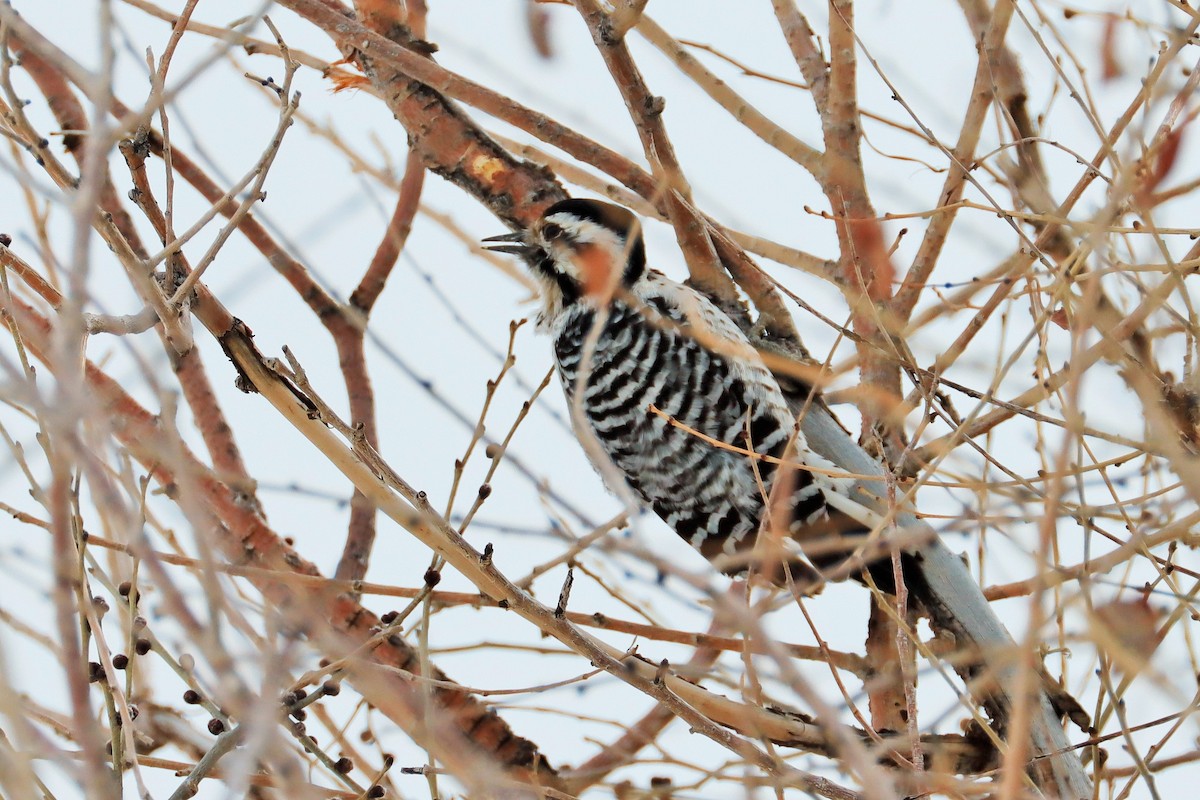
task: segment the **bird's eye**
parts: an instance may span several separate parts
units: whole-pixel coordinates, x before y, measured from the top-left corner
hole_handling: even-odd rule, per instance
[[[547,222],[542,227],[541,232],[544,239],[548,242],[552,242],[564,236],[566,232],[560,225],[551,222]]]

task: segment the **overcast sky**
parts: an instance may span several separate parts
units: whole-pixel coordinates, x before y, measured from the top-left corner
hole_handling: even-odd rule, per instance
[[[373,317],[369,355],[378,403],[382,450],[396,471],[444,507],[453,473],[506,348],[509,322],[537,313],[526,286],[475,255],[432,216],[422,215]],[[407,137],[379,100],[355,90],[337,93],[313,70],[296,74],[303,117],[287,134],[256,213],[321,282],[345,299],[369,261],[395,201],[393,192],[369,174],[351,171],[329,132],[375,169],[401,170]],[[429,39],[439,45],[438,63],[542,111],[644,164],[636,134],[579,16],[568,7],[546,7],[553,57],[534,52],[520,0],[430,0]],[[838,253],[827,204],[815,181],[728,116],[645,42],[633,36],[632,47],[653,91],[666,99],[665,120],[700,207],[732,227],[831,259]],[[1052,195],[1060,199],[1084,171],[1074,155],[1094,156],[1100,140],[1046,65],[1043,46],[1064,57],[1063,70],[1075,86],[1087,85],[1105,128],[1129,105],[1166,26],[1184,21],[1165,1],[1136,5],[1151,26],[1119,26],[1115,51],[1129,72],[1105,83],[1098,79],[1103,20],[1093,12],[1066,16],[1062,4],[1021,2],[1009,41],[1025,61],[1031,112],[1040,116]],[[861,106],[911,129],[916,118],[943,143],[953,145],[969,94],[978,54],[954,2],[867,0],[858,4]],[[577,535],[620,512],[568,430],[561,392],[553,383],[517,434],[511,452],[529,472],[502,465],[471,540],[495,543],[497,563],[514,578],[564,549],[550,528],[565,521]],[[259,398],[236,391],[232,366],[203,332],[197,339],[261,490],[272,526],[330,575],[342,548],[348,483]],[[174,141],[225,186],[242,176],[266,146],[277,123],[273,97],[241,72],[283,79],[278,59],[232,51],[188,82],[170,111]],[[317,321],[262,257],[235,234],[204,279],[213,292],[252,328],[264,354],[292,348],[328,401],[344,411],[344,393],[333,347]],[[677,39],[703,43],[765,75],[801,80],[766,0],[735,2],[656,0],[647,11]],[[877,212],[909,216],[936,207],[947,158],[910,131],[871,121],[862,155]],[[986,211],[964,211],[934,277],[949,290],[984,274],[1020,245],[1015,232]],[[695,593],[677,582],[666,592],[654,585],[655,572],[625,555],[589,562],[606,581],[624,583],[653,618],[677,629],[702,629],[708,618]],[[46,543],[10,523],[0,521],[1,574],[18,600],[4,606],[30,621],[42,615],[51,578]],[[98,4],[89,0],[12,0],[21,15],[91,70],[99,67]],[[817,145],[821,129],[806,91],[744,74],[711,54],[695,51],[704,63],[774,121]],[[494,661],[448,654],[438,661],[453,677],[469,685],[531,685],[580,673],[579,658],[538,658],[496,650]],[[117,96],[137,107],[147,94],[145,47],[162,52],[169,26],[116,2]],[[989,324],[949,376],[982,390],[1029,330],[1031,303],[1016,299]],[[517,367],[501,384],[488,417],[489,436],[501,438],[550,365],[550,346],[530,322],[516,336]],[[151,376],[170,376],[158,339],[150,335],[91,339],[87,353],[152,405]],[[513,707],[551,705],[626,721],[647,709],[647,699],[602,676],[586,685],[511,700]],[[859,650],[865,634],[866,593],[857,587],[836,585],[808,606],[831,648]],[[1085,381],[1087,423],[1110,433],[1141,437],[1144,426],[1114,369],[1099,369]],[[1172,640],[1155,659],[1169,689],[1145,691],[1130,714],[1132,724],[1179,710],[1195,687],[1186,648]],[[369,580],[418,586],[430,555],[404,532],[383,519]],[[432,631],[439,646],[528,638],[528,630],[497,612],[448,611]],[[1015,519],[1004,532],[988,531],[987,584],[1029,577],[1034,527]],[[436,176],[428,177],[423,203],[476,239],[505,230],[487,210]],[[555,714],[512,711],[505,716],[558,763],[579,763],[596,745],[563,735]],[[1015,423],[985,444],[1004,464],[1027,476],[1046,465],[1037,437],[1053,446],[1059,433]],[[94,241],[90,265],[91,310],[125,314],[139,307],[108,250]],[[7,149],[0,157],[0,224],[21,251],[36,253],[36,240]],[[1070,335],[1052,326],[1048,338],[1023,349],[995,393],[1005,399],[1028,387],[1040,352],[1055,369],[1071,356]],[[845,301],[828,283],[766,261],[772,276],[839,324],[849,317]],[[634,526],[638,542],[719,586],[705,563],[651,515]],[[0,628],[13,684],[28,690],[49,686],[46,658]],[[329,61],[340,57],[327,38],[283,8],[269,11],[290,46]],[[843,364],[854,351],[820,320],[796,309],[796,323],[816,357]],[[928,366],[970,317],[967,309],[909,338],[919,363]],[[975,492],[930,486],[918,498],[921,510],[953,516],[984,511]],[[652,223],[647,231],[651,264],[679,280],[687,275],[669,227]],[[172,82],[179,82],[214,52],[212,39],[188,34],[173,62]],[[893,258],[902,269],[912,262],[925,221],[912,217],[884,223],[889,240],[906,229]],[[32,510],[23,474],[6,456],[0,456],[0,500]],[[194,19],[224,25],[256,8],[254,3],[202,0]],[[578,581],[572,607],[628,615],[591,579]],[[932,673],[923,677],[925,723],[953,708],[949,691]],[[51,192],[50,240],[66,259],[71,225],[56,192]],[[783,608],[770,624],[786,641],[812,642],[797,612]],[[942,522],[950,548],[975,556],[979,527]],[[178,186],[177,228],[184,228],[207,207],[193,192]],[[726,754],[679,726],[663,739],[665,748],[709,748],[715,761]],[[952,464],[958,475],[994,479],[981,456],[964,448]],[[1192,199],[1163,210],[1159,225],[1194,226],[1198,204]],[[35,455],[33,427],[5,406],[0,422]],[[468,466],[457,514],[465,510],[488,464],[478,454]],[[995,604],[1018,635],[1027,617],[1027,600]],[[1072,665],[1072,686],[1094,695],[1090,656]],[[552,605],[563,575],[557,568],[534,585],[539,600]],[[1063,562],[1081,559],[1084,542],[1062,523]],[[400,734],[385,734],[402,764],[423,761]],[[1105,205],[1104,184],[1099,181],[1081,203],[1080,219]],[[1152,133],[1167,111],[1160,100],[1132,124]],[[654,659],[686,659],[688,650],[655,642],[645,650]],[[824,3],[798,2],[817,30],[825,30]],[[490,130],[528,142],[521,132],[471,111]],[[538,490],[542,480],[583,514],[576,516]],[[1177,175],[1194,176],[1197,161],[1186,143]],[[1071,9],[1123,11],[1129,3],[1072,3]],[[1181,349],[1165,340],[1160,353],[1182,373]],[[978,152],[990,152],[1000,140],[990,119]],[[154,774],[156,797],[167,795],[178,779]],[[55,128],[36,100],[29,111],[45,131]],[[1158,783],[1164,798],[1186,770],[1176,770]],[[1011,196],[987,197],[972,188],[970,199],[1011,206]],[[1038,507],[997,499],[996,514]],[[1149,476],[1129,492],[1150,491],[1169,478]],[[397,778],[403,791],[422,792],[423,778]],[[18,92],[37,97],[27,77],[14,69]],[[112,161],[120,194],[129,186],[118,156]],[[442,588],[469,590],[467,582],[448,573]],[[197,258],[218,230],[212,225],[194,247]],[[810,678],[829,690],[828,673],[813,665]],[[1100,600],[1119,596],[1116,585],[1092,590]],[[960,713],[951,712],[937,729],[955,731]],[[1179,236],[1167,243],[1178,258],[1189,244]],[[973,400],[956,396],[960,414],[973,411]],[[820,759],[798,759],[797,767],[820,770]],[[1097,442],[1097,461],[1119,454]],[[1185,78],[1176,69],[1166,84],[1177,88]],[[34,171],[32,184],[48,188],[49,180]],[[214,783],[200,797],[223,796]]]

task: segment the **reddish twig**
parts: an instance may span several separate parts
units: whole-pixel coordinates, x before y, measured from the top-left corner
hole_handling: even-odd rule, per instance
[[[609,17],[595,0],[575,0],[575,4],[588,27],[593,39],[625,101],[627,109],[640,137],[645,155],[651,165],[658,189],[665,202],[667,215],[673,226],[693,283],[735,318],[745,316],[732,283],[723,273],[714,247],[702,218],[691,204],[691,191],[675,153],[662,118],[664,99],[651,93],[622,39],[617,34]]]

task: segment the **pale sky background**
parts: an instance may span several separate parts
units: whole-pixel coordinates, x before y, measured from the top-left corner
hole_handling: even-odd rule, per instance
[[[383,452],[395,469],[441,507],[484,397],[484,383],[499,370],[511,319],[531,318],[516,338],[517,368],[500,386],[488,420],[489,434],[499,439],[550,364],[550,342],[534,333],[528,292],[422,215],[372,318],[371,360]],[[439,63],[543,111],[643,164],[636,134],[579,16],[568,7],[548,7],[555,57],[542,60],[531,48],[520,0],[430,0],[429,39],[440,45]],[[832,223],[804,209],[828,210],[815,182],[725,114],[636,35],[632,49],[654,92],[666,98],[666,123],[700,206],[727,224],[828,258],[837,254]],[[395,197],[368,176],[349,174],[343,155],[299,121],[287,135],[256,214],[342,300],[354,287],[377,244]],[[294,537],[298,551],[332,575],[344,538],[347,483],[260,398],[236,391],[233,370],[210,336],[196,337],[277,532]],[[921,121],[945,143],[954,143],[973,77],[977,51],[954,2],[863,0],[856,13],[863,45]],[[1066,94],[1053,91],[1034,31],[1062,51],[1036,10],[1044,11],[1083,65],[1106,126],[1128,105],[1163,34],[1126,24],[1117,40],[1129,74],[1104,84],[1098,80],[1100,19],[1089,12],[1066,19],[1062,4],[1020,2],[1009,40],[1026,62],[1032,114],[1046,114],[1043,134],[1091,158],[1098,141]],[[240,72],[283,78],[278,59],[235,52],[236,66],[222,60],[185,88],[170,115],[174,140],[224,185],[253,165],[276,126],[272,99]],[[264,354],[292,348],[328,401],[345,410],[334,347],[305,306],[260,257],[235,234],[204,279],[217,296],[252,328]],[[766,74],[800,80],[767,0],[655,0],[647,12],[677,38],[704,42]],[[501,700],[501,714],[557,764],[578,763],[596,750],[550,713],[521,710],[544,705],[630,722],[650,707],[646,698],[603,674],[584,685]],[[619,512],[567,428],[561,391],[553,384],[518,433],[511,451],[596,524]],[[497,563],[514,578],[564,549],[561,540],[545,535],[560,508],[546,504],[530,479],[503,465],[470,540],[495,543]],[[876,210],[896,215],[935,206],[946,158],[912,136],[870,123],[867,140],[863,156]],[[302,69],[295,78],[304,116],[336,133],[372,164],[403,167],[406,134],[376,98],[350,91],[335,94],[319,74]],[[494,659],[446,653],[437,664],[463,684],[500,688],[561,680],[588,669],[580,658],[492,650]],[[48,544],[10,521],[0,521],[1,579],[28,623],[47,615]],[[653,571],[625,555],[587,561],[606,580],[621,584],[667,627],[702,630],[708,615],[680,581],[658,590]],[[957,285],[989,270],[1017,246],[1014,233],[985,212],[964,211],[934,278]],[[13,0],[18,11],[90,69],[98,65],[97,3],[90,0]],[[694,54],[772,119],[812,144],[820,143],[817,119],[807,92],[749,77],[706,53]],[[147,94],[144,47],[162,52],[169,26],[117,2],[117,95],[136,107]],[[1029,305],[1017,304],[990,324],[949,376],[980,389],[1029,326]],[[1195,690],[1195,666],[1177,638],[1155,655],[1164,688],[1142,692],[1128,711],[1134,724],[1180,709]],[[152,403],[138,360],[168,383],[169,372],[156,337],[93,338],[88,354]],[[831,648],[858,651],[865,636],[866,592],[843,584],[808,604]],[[430,556],[404,531],[382,518],[368,580],[418,586]],[[527,628],[498,611],[450,610],[432,628],[437,645],[529,640]],[[1139,438],[1143,423],[1119,380],[1107,366],[1086,379],[1088,424]],[[44,691],[48,706],[66,706],[57,667],[10,630],[0,627],[9,679],[22,689]],[[478,239],[504,230],[496,218],[461,192],[431,174],[423,201]],[[1004,536],[991,531],[987,584],[1026,578],[1034,567],[1026,548],[1033,526],[1014,523]],[[105,248],[92,246],[93,310],[132,314],[139,307]],[[654,517],[643,517],[634,534],[639,542],[719,586],[725,582]],[[14,249],[33,251],[31,231],[6,150],[0,172],[0,228],[14,236]],[[1025,476],[1042,467],[1033,427],[1012,425],[991,445],[998,458]],[[847,314],[841,295],[825,283],[767,262],[773,275],[839,323]],[[922,673],[922,724],[951,732],[961,715],[936,674]],[[283,8],[269,11],[290,46],[332,61],[339,56],[327,38]],[[911,124],[861,53],[861,99],[865,109]],[[703,764],[725,759],[725,752],[676,723],[661,743]],[[667,226],[648,226],[651,265],[682,280],[684,265]],[[963,313],[910,339],[919,362],[928,366],[968,317]],[[922,512],[979,511],[974,493],[930,487],[918,496]],[[571,609],[632,617],[591,581],[578,576]],[[1084,170],[1072,155],[1048,146],[1042,150],[1058,198]],[[182,42],[170,75],[177,82],[212,51],[212,40],[189,34]],[[33,510],[23,475],[0,454],[0,499]],[[202,0],[194,19],[222,25],[257,8],[256,3]],[[824,359],[837,336],[820,321],[797,309],[796,322],[810,349]],[[889,238],[908,228],[894,258],[901,269],[911,263],[924,221],[886,222]],[[784,608],[769,621],[781,640],[813,642],[796,610]],[[1158,25],[1179,25],[1183,18],[1165,2],[1136,3],[1141,18]],[[1071,665],[1071,686],[1094,698],[1093,660],[1080,655]],[[488,463],[479,453],[469,464],[457,512],[465,511]],[[4,405],[0,420],[31,454],[37,451],[31,428]],[[380,735],[401,765],[424,763],[402,733]],[[1029,386],[1031,359],[1026,354],[997,393],[1006,398]],[[1021,634],[1029,601],[1020,599],[995,604],[1015,635]],[[1190,199],[1158,218],[1160,225],[1195,225],[1198,204]],[[1052,327],[1045,346],[1052,365],[1070,356],[1068,334]],[[556,568],[534,585],[539,600],[553,606],[564,571]],[[187,225],[206,205],[181,184],[177,214]],[[688,649],[647,641],[641,651],[653,659],[686,660]],[[1059,522],[1066,563],[1083,556],[1073,523]],[[1162,797],[1179,796],[1188,767],[1169,771],[1158,783]],[[977,528],[946,534],[951,549],[974,553]],[[167,797],[179,779],[150,769],[154,797]],[[1167,108],[1159,101],[1133,123],[1153,132]],[[405,797],[424,794],[424,778],[392,776]],[[815,29],[825,30],[824,3],[799,0]],[[1187,722],[1168,750],[1193,746],[1200,726]],[[962,449],[956,463],[964,474],[983,475],[981,461]],[[1187,139],[1178,175],[1193,177],[1198,163]],[[1070,8],[1122,12],[1135,4],[1096,1]],[[805,663],[805,674],[825,690],[830,686],[826,669]],[[56,208],[50,227],[55,236],[68,236],[67,214]],[[45,770],[59,797],[74,797],[64,777]],[[470,110],[487,128],[525,140],[525,136]],[[1080,207],[1096,210],[1106,201],[1098,183]],[[467,583],[448,571],[440,588],[469,591]],[[182,687],[163,674],[161,691],[174,702]],[[998,131],[989,119],[980,153],[995,146]],[[120,193],[129,187],[120,158],[113,163]],[[27,77],[14,70],[18,91],[37,96]],[[820,772],[822,758],[798,758],[795,766]],[[223,797],[220,783],[207,782],[198,797]],[[1171,343],[1163,343],[1164,364],[1182,364]],[[605,742],[617,736],[612,727],[597,726],[592,734]],[[193,247],[197,258],[218,228],[214,225]],[[563,514],[575,533],[587,532],[585,521]],[[317,659],[306,652],[293,667],[297,674]],[[1116,585],[1092,592],[1098,598],[1118,597]],[[381,613],[394,605],[372,597],[367,603]],[[832,360],[842,362],[853,351],[843,342]],[[848,427],[857,428],[854,414],[838,407]],[[608,642],[628,647],[629,637],[606,635]],[[1145,747],[1162,733],[1157,728],[1138,741]],[[1139,783],[1131,797],[1150,797]],[[960,395],[959,413],[973,409]]]

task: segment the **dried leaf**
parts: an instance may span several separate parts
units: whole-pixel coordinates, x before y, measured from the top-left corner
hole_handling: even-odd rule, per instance
[[[355,74],[342,70],[331,70],[327,76],[333,85],[332,91],[335,93],[346,90],[368,88],[370,85],[369,79],[362,75]]]
[[[1147,663],[1159,644],[1158,621],[1163,615],[1162,611],[1154,607],[1143,597],[1135,600],[1115,601],[1095,608],[1091,622],[1092,636],[1099,646],[1115,659],[1116,665],[1128,673],[1139,670]]]
[[[1118,24],[1122,19],[1116,15],[1107,15],[1105,21],[1100,48],[1102,68],[1101,76],[1103,81],[1108,82],[1123,76],[1125,71],[1117,56],[1117,34]]]
[[[550,33],[550,18],[547,10],[539,6],[536,0],[529,0],[527,4],[527,23],[530,37],[536,52],[544,59],[551,59],[554,55]]]
[[[1169,132],[1155,154],[1154,167],[1151,177],[1153,182],[1148,188],[1152,190],[1156,189],[1170,172],[1177,161],[1183,136],[1186,126],[1186,121],[1183,125]]]

